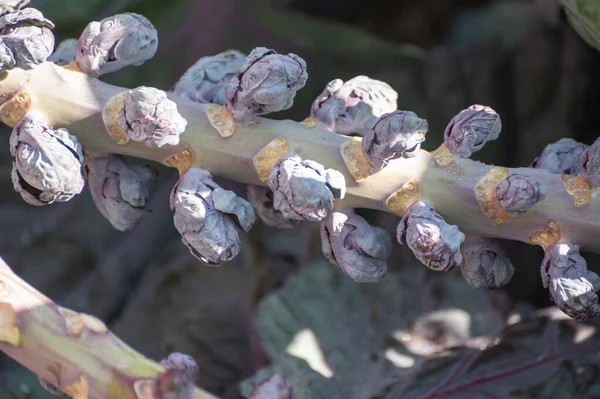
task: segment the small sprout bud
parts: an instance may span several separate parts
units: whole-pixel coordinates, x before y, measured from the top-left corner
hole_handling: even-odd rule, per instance
[[[492,289],[504,286],[508,283],[514,274],[514,268],[510,260],[505,254],[496,240],[485,238],[467,238],[462,246],[462,252],[465,258],[460,266],[461,274],[467,283],[474,288],[479,289]]]
[[[64,66],[68,64],[75,58],[77,41],[78,40],[70,38],[72,39],[66,39],[59,43],[59,44],[54,51],[48,58],[48,60],[60,66]]]
[[[194,256],[209,265],[215,266],[231,260],[240,252],[240,241],[236,224],[248,231],[256,219],[252,206],[241,198],[233,198],[231,193],[224,190],[212,180],[212,176],[208,171],[197,168],[190,168],[182,175],[172,191],[170,201],[171,209],[174,213],[174,220],[175,226],[182,236],[183,241]]]
[[[325,89],[313,102],[310,116],[316,119],[327,130],[341,134],[357,134],[361,136],[365,136],[381,116],[396,110],[398,95],[387,83],[360,75],[344,83],[341,79],[336,79],[328,83]]]
[[[580,159],[581,172],[585,180],[592,188],[596,188],[600,187],[600,138],[597,138],[593,144],[584,151]]]
[[[109,154],[99,154],[86,157],[84,164],[84,172],[93,200],[101,214],[118,230],[125,231],[133,229],[145,215],[151,212],[147,208],[149,198],[155,187],[157,171],[150,166],[129,164],[120,156]]]
[[[331,263],[339,266],[350,278],[359,283],[375,283],[385,276],[387,269],[387,260],[391,252],[391,239],[385,230],[370,225],[361,217],[355,214],[353,210],[332,211],[321,223],[320,229],[323,253]]]
[[[570,138],[563,138],[546,146],[541,155],[535,158],[531,165],[534,168],[546,170],[553,174],[558,174],[577,175],[580,170],[580,158],[588,146],[578,142]]]
[[[511,216],[515,216],[524,213],[535,204],[545,199],[546,193],[546,189],[542,186],[534,179],[528,176],[517,174],[511,174],[497,185],[495,191],[495,195],[503,209]]]
[[[595,273],[587,269],[587,264],[584,258],[580,255],[578,246],[570,244],[555,244],[547,249],[541,267],[541,275],[544,288],[548,288],[553,300],[562,311],[571,317],[582,321],[597,317],[600,312],[598,306],[598,297],[596,293],[600,287],[600,277]]]
[[[185,72],[176,84],[173,90],[174,93],[182,97],[198,103],[210,103],[222,105],[226,105],[225,90],[231,79],[241,68],[245,58],[244,54],[236,50],[228,50],[213,56],[202,57]]]
[[[290,229],[295,227],[300,221],[288,219],[280,212],[274,209],[273,198],[273,192],[267,187],[252,185],[247,185],[247,196],[248,200],[254,207],[261,220],[267,225],[273,227],[284,229]]]
[[[161,366],[168,370],[177,370],[182,372],[187,382],[193,383],[197,379],[199,371],[198,365],[194,359],[190,356],[183,353],[177,352],[173,352],[166,358],[160,361]]]
[[[165,92],[154,88],[142,86],[135,89],[129,90],[123,101],[123,107],[117,116],[119,124],[131,140],[144,143],[149,147],[175,146],[179,144],[179,135],[183,133],[188,123],[178,112],[176,103],[168,99]]]
[[[94,77],[105,74],[114,72],[131,65],[138,66],[154,56],[158,46],[158,35],[156,30],[149,20],[140,15],[132,13],[124,13],[112,16],[99,21],[93,21],[87,25],[77,43],[75,62],[82,72]]]
[[[454,116],[444,131],[444,143],[452,153],[462,157],[468,157],[473,153],[481,150],[487,142],[498,139],[501,129],[501,121],[499,116],[494,110],[489,107],[480,105],[473,105]]]
[[[54,47],[54,37],[51,31],[55,25],[49,20],[45,18],[41,12],[33,8],[25,8],[5,14],[0,17],[0,70],[6,70],[14,68],[31,69],[44,62],[50,55]]]
[[[304,87],[308,77],[306,62],[301,58],[294,54],[283,55],[269,49],[258,47],[253,50],[245,59],[241,67],[228,84],[225,92],[227,107],[237,121],[242,122],[253,122],[255,116],[286,110],[291,107],[297,91]]]
[[[251,393],[248,399],[292,399],[292,388],[284,376],[279,374],[274,374],[274,375],[263,381],[256,386]]]
[[[465,239],[464,233],[460,232],[457,226],[448,224],[436,211],[433,206],[423,201],[416,201],[408,210],[398,225],[397,234],[397,239],[400,244],[406,244],[420,261],[429,268],[435,271],[448,271],[462,263],[461,246]]]
[[[298,220],[319,221],[325,218],[333,208],[334,199],[342,199],[345,194],[346,185],[344,176],[338,171],[331,169],[326,169],[320,164],[310,160],[303,160],[294,154],[288,154],[270,171],[268,184],[273,193],[273,207],[286,218]]]
[[[81,168],[83,160],[83,150],[76,138],[65,129],[51,129],[41,115],[36,113],[28,113],[13,130],[10,137],[10,151],[13,158],[12,180],[15,190],[20,193],[24,200],[32,205],[38,206],[50,204],[54,202],[66,202],[82,191],[84,184]]]
[[[378,168],[382,168],[386,166],[390,160],[401,158],[408,158],[416,156],[420,149],[421,143],[425,141],[425,137],[428,130],[428,125],[427,121],[418,117],[415,113],[408,111],[397,111],[381,116],[374,127],[367,133],[362,141],[362,148],[364,153],[370,164]]]
[[[63,392],[54,385],[47,381],[39,377],[39,382],[40,384],[46,391],[55,396],[60,396],[64,397],[69,396]]]

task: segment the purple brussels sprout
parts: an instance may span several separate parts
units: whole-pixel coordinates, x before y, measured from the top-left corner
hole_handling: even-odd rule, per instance
[[[10,151],[13,158],[12,180],[15,189],[28,204],[39,206],[50,204],[54,202],[66,202],[81,192],[84,186],[84,180],[82,174],[83,150],[76,138],[65,129],[52,129],[41,115],[36,113],[26,114],[13,130],[10,137]]]
[[[481,105],[473,105],[454,116],[444,131],[444,143],[452,153],[462,157],[468,157],[473,153],[481,150],[486,143],[498,138],[502,127],[500,117],[492,108]]]
[[[563,138],[546,146],[541,155],[535,158],[531,165],[534,168],[546,170],[553,174],[558,174],[577,175],[580,170],[580,158],[588,146],[578,142],[570,138]]]
[[[126,231],[133,229],[143,217],[147,215],[150,211],[147,207],[150,197],[155,188],[158,172],[152,167],[145,165],[139,165],[126,162],[121,156],[110,154],[95,154],[85,158],[83,169],[90,192],[96,206],[100,212],[117,230]]]
[[[270,171],[268,184],[273,193],[273,208],[281,213],[286,218],[298,220],[320,221],[326,217],[333,208],[334,199],[341,199],[345,196],[346,184],[343,174],[333,169],[325,169],[321,164],[310,160],[303,160],[294,154],[288,154]]]
[[[131,13],[125,13],[112,16],[99,21],[93,21],[87,25],[77,43],[75,61],[80,70],[93,77],[117,71],[128,66],[138,66],[153,57],[158,47],[158,35],[156,30],[149,20],[139,14]]]
[[[401,158],[408,158],[413,157],[418,154],[421,144],[425,141],[425,137],[428,130],[428,125],[427,121],[418,117],[415,113],[408,111],[396,111],[391,113],[381,116],[375,125],[365,136],[362,141],[362,146],[363,152],[371,165],[378,168],[382,168],[386,166],[390,160]]]
[[[582,176],[591,187],[596,188],[600,187],[600,138],[597,138],[593,144],[584,151],[580,159],[580,164]]]
[[[25,8],[4,14],[0,18],[0,70],[7,70],[15,68],[30,69],[44,62],[51,54],[54,48],[54,37],[51,31],[55,25],[49,20],[45,18],[41,12],[33,8]]]
[[[565,313],[575,319],[584,321],[598,316],[600,312],[598,306],[598,297],[596,293],[600,287],[600,277],[595,273],[588,270],[586,260],[579,254],[579,247],[575,245],[558,243],[547,249],[541,267],[541,275],[544,288],[549,289],[551,297],[557,306]]]
[[[280,212],[274,208],[273,196],[273,192],[267,187],[255,185],[247,185],[247,199],[254,207],[257,214],[264,223],[269,226],[284,229],[290,229],[296,226],[299,222],[298,220],[288,219]]]
[[[190,356],[183,353],[178,352],[174,352],[170,354],[169,353],[168,357],[160,361],[160,365],[169,370],[177,370],[183,373],[186,381],[192,383],[196,380],[198,376],[199,370],[198,366],[195,360]]]
[[[237,50],[228,50],[213,56],[202,57],[187,70],[178,81],[173,89],[174,93],[182,97],[198,103],[212,103],[222,105],[226,105],[225,91],[232,77],[238,73],[245,59],[245,55]]]
[[[379,281],[387,273],[387,260],[391,252],[391,238],[385,230],[370,225],[352,210],[332,211],[321,223],[320,228],[323,252],[325,256],[331,263],[339,266],[345,274],[358,283],[371,283]]]
[[[423,201],[417,201],[409,208],[399,224],[397,230],[397,239],[400,244],[406,244],[420,261],[429,268],[435,271],[449,271],[462,262],[461,246],[465,239],[465,235],[454,225],[449,224],[438,214],[433,206]]]
[[[123,102],[123,108],[118,116],[119,124],[127,133],[131,140],[144,143],[149,147],[159,147],[175,146],[179,144],[179,136],[186,130],[187,122],[177,110],[177,104],[168,98],[165,92],[154,88],[142,86],[129,91]]]
[[[505,254],[496,240],[485,238],[476,238],[468,237],[462,245],[463,261],[460,267],[461,274],[467,283],[472,287],[478,289],[492,289],[506,286],[514,274],[514,268],[510,260]]]
[[[310,116],[314,118],[327,130],[341,134],[356,134],[364,137],[382,115],[396,111],[398,95],[387,83],[361,75],[345,82],[340,79],[336,79],[328,83],[325,89],[313,102]]]
[[[517,174],[511,174],[497,185],[495,191],[495,195],[503,209],[511,216],[515,216],[524,213],[536,203],[544,200],[546,195],[546,189],[542,186],[534,179],[528,176]]]
[[[238,254],[240,249],[240,241],[236,225],[245,231],[249,230],[255,221],[255,213],[252,205],[232,192],[223,189],[212,180],[212,175],[207,170],[196,168],[190,168],[183,174],[171,193],[170,203],[171,209],[174,213],[174,223],[176,228],[182,236],[182,240],[193,255],[208,265],[216,266],[224,262],[228,262]]]
[[[274,374],[274,375],[264,380],[255,387],[251,393],[248,399],[292,399],[292,388],[284,376],[279,374]]]
[[[295,54],[282,55],[270,49],[259,47],[253,50],[245,59],[239,71],[232,77],[225,91],[227,109],[231,112],[235,120],[241,122],[253,122],[255,116],[286,110],[291,107],[297,91],[303,88],[308,78],[306,62]]]

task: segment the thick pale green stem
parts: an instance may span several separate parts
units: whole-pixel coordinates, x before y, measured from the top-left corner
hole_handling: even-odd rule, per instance
[[[159,399],[148,393],[158,375],[166,371],[162,366],[136,352],[108,330],[102,322],[92,316],[75,312],[60,307],[15,275],[0,257],[0,349],[43,379],[76,399]],[[216,397],[196,387],[190,399],[217,399]]]
[[[182,136],[182,144],[177,148],[155,149],[133,142],[120,146],[106,133],[100,111],[110,98],[127,89],[106,84],[79,73],[47,63],[31,71],[13,70],[0,82],[0,96],[25,90],[32,98],[32,109],[42,112],[55,127],[67,127],[80,141],[87,150],[125,154],[149,159],[161,162],[170,155],[182,150],[187,143],[195,153],[196,164],[209,170],[216,175],[244,183],[261,184],[251,160],[259,150],[276,137],[283,136],[289,143],[289,149],[303,158],[315,160],[328,168],[334,168],[345,174],[348,187],[347,197],[335,205],[339,208],[369,208],[389,212],[386,203],[387,198],[409,180],[416,179],[420,186],[421,199],[429,201],[448,222],[455,224],[466,234],[501,238],[526,242],[534,234],[545,228],[551,218],[560,226],[561,240],[580,245],[584,251],[600,253],[600,202],[593,193],[590,203],[579,207],[575,206],[560,177],[541,170],[527,168],[507,169],[511,172],[532,176],[547,189],[546,199],[534,206],[523,215],[511,218],[496,228],[482,211],[474,192],[476,183],[491,170],[493,166],[455,157],[454,162],[446,166],[439,166],[426,151],[422,151],[416,158],[395,161],[379,172],[360,183],[355,182],[345,166],[339,148],[348,138],[317,127],[307,127],[295,121],[279,121],[259,118],[258,123],[248,126],[238,125],[233,136],[223,139],[211,125],[204,111],[204,106],[170,95],[188,122],[187,130]]]

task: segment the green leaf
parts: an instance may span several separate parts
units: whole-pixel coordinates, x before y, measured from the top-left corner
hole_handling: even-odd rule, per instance
[[[560,0],[565,10],[569,22],[581,37],[590,45],[600,51],[600,1],[596,0]]]
[[[272,374],[279,373],[287,377],[294,390],[294,399],[318,399],[322,398],[367,399],[398,379],[409,374],[412,366],[421,362],[424,355],[451,345],[460,345],[476,336],[497,334],[503,327],[503,316],[492,300],[500,298],[483,291],[472,290],[456,273],[434,274],[421,267],[404,266],[401,273],[388,275],[378,284],[359,286],[330,264],[318,264],[304,269],[287,281],[283,288],[262,301],[257,311],[256,322],[263,349],[273,362],[271,366],[241,384],[242,394],[248,396],[255,385]]]

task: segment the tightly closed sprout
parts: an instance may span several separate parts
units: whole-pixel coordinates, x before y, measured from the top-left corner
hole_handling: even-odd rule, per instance
[[[580,164],[581,172],[584,178],[591,187],[596,188],[600,187],[600,140],[597,139],[593,144],[584,151],[580,159]]]
[[[187,70],[182,76],[173,89],[174,93],[182,97],[198,103],[212,103],[222,105],[226,104],[225,90],[230,81],[238,72],[242,66],[246,56],[241,52],[234,50],[228,50],[213,56],[202,57]]]
[[[423,201],[417,201],[410,207],[398,226],[397,231],[397,238],[399,243],[407,245],[418,259],[426,266],[435,271],[449,271],[462,262],[461,246],[465,239],[464,235],[456,226],[448,224],[436,211],[431,205]]]
[[[577,175],[580,171],[580,160],[583,152],[589,147],[570,138],[563,138],[546,146],[541,155],[535,158],[530,167],[546,170],[554,174],[558,174]]]
[[[292,106],[296,92],[304,86],[308,78],[305,60],[294,54],[282,55],[270,49],[260,47],[254,49],[245,59],[237,73],[230,81],[225,92],[227,107],[237,121],[244,122],[252,122],[255,116],[286,110]]]
[[[26,8],[4,14],[0,18],[0,70],[8,70],[14,68],[30,69],[44,62],[52,52],[54,45],[54,37],[51,31],[54,27],[54,24],[43,16],[38,10],[31,8]]]
[[[518,174],[512,174],[498,184],[495,191],[495,195],[503,209],[510,215],[514,216],[524,213],[535,204],[545,198],[546,192],[545,188],[532,178],[530,177]]]
[[[330,262],[338,266],[351,278],[355,281],[361,283],[377,282],[387,273],[387,259],[391,252],[391,239],[385,230],[370,225],[352,210],[332,211],[321,223],[321,236],[323,253]]]
[[[481,289],[490,289],[502,287],[509,283],[514,274],[514,268],[510,260],[505,254],[496,240],[484,238],[478,238],[468,237],[464,242],[462,246],[463,261],[460,266],[461,273],[467,283],[474,288]]]
[[[10,150],[13,160],[12,180],[15,190],[20,193],[24,200],[30,204],[38,206],[50,204],[54,202],[66,202],[82,191],[84,184],[82,173],[83,152],[78,140],[65,129],[52,129],[41,115],[36,113],[28,113],[13,130],[10,139]]]
[[[128,163],[121,157],[110,154],[94,154],[87,157],[84,162],[84,172],[89,189],[95,204],[100,212],[117,230],[128,231],[135,227],[143,217],[151,211],[146,208],[150,197],[155,187],[157,172],[154,168],[144,165],[139,165]]]
[[[541,276],[544,287],[548,289],[553,300],[560,309],[569,316],[579,320],[587,320],[598,316],[599,312],[597,292],[600,288],[600,277],[595,273],[588,270],[586,261],[579,253],[579,247],[575,245],[563,244],[555,244],[547,250],[541,269]]]
[[[345,196],[346,185],[344,176],[338,171],[330,169],[325,170],[323,166],[311,160],[303,160],[294,154],[289,154],[280,161],[272,170],[269,175],[269,187],[273,192],[273,208],[281,213],[286,218],[298,220],[319,221],[325,218],[333,208],[334,199],[341,199]]]
[[[153,57],[158,47],[158,37],[156,29],[145,17],[132,13],[125,13],[106,18],[98,22],[94,21],[87,26],[78,40],[75,59],[76,64],[83,72],[92,76],[97,76],[117,71],[128,66],[138,66]]]
[[[123,102],[123,107],[118,116],[118,121],[131,140],[143,143],[150,147],[176,146],[179,142],[179,137],[184,131],[188,122],[179,114],[176,103],[169,99],[164,91],[149,87],[139,87],[129,91]]]
[[[330,131],[342,134],[355,134],[363,136],[374,126],[378,118],[384,114],[394,112],[397,108],[398,95],[387,83],[361,75],[345,82],[340,79],[336,79],[328,83],[325,89],[313,102],[310,115],[318,121],[320,125]]]
[[[383,115],[366,135],[362,141],[362,148],[365,155],[370,164],[378,168],[385,167],[390,160],[401,158],[409,158],[415,156],[419,152],[421,144],[425,141],[425,137],[428,130],[428,125],[427,121],[418,117],[415,113],[408,111],[395,111],[395,112]]]
[[[444,143],[452,153],[464,157],[468,157],[473,153],[481,150],[486,143],[498,138],[502,128],[499,115],[490,107],[479,105],[474,105],[462,111],[453,118],[446,128],[444,135]]]
[[[233,259],[240,251],[240,241],[236,225],[245,231],[249,230],[256,220],[254,210],[250,204],[230,191],[224,190],[212,180],[212,176],[208,171],[197,168],[191,168],[184,173],[172,191],[170,202],[174,215],[175,226],[182,236],[183,241],[193,255],[208,265],[216,266]]]
[[[301,123],[256,117],[290,108],[297,92],[307,83],[307,64],[298,56],[258,47],[246,57],[234,50],[198,60],[169,94],[146,86],[130,89],[99,82],[98,76],[147,61],[157,50],[158,35],[148,20],[136,14],[120,14],[90,24],[74,46],[48,56],[52,46],[51,23],[39,13],[10,2],[11,12],[0,17],[0,120],[14,128],[9,144],[14,159],[12,177],[16,191],[28,202],[38,206],[68,200],[82,190],[83,143],[89,188],[100,211],[119,229],[129,229],[145,214],[154,174],[147,169],[135,167],[128,157],[144,158],[177,169],[181,177],[171,192],[170,202],[175,226],[191,253],[209,266],[231,261],[241,250],[241,232],[250,230],[257,213],[266,224],[288,228],[304,222],[321,222],[323,254],[357,282],[373,282],[384,277],[391,239],[354,213],[355,208],[369,208],[401,216],[396,237],[432,270],[447,271],[457,266],[470,286],[487,289],[504,286],[513,274],[512,265],[499,249],[497,239],[513,239],[542,247],[546,253],[541,269],[543,283],[559,308],[580,321],[597,316],[600,278],[588,269],[578,250],[599,252],[598,154],[598,141],[589,147],[566,139],[549,145],[530,168],[515,169],[475,162],[467,158],[499,135],[501,122],[496,112],[483,105],[472,106],[458,114],[448,125],[443,144],[431,153],[419,150],[428,128],[427,122],[408,110],[397,111],[398,94],[384,82],[360,76],[345,82],[335,79],[313,103],[310,117]],[[4,263],[0,262],[0,348],[39,376],[40,383],[50,391],[78,398],[108,398],[122,392],[137,397],[203,399],[213,396],[191,385],[198,368],[188,356],[174,353],[159,364],[142,356],[116,338],[99,319],[60,307],[15,276]],[[453,328],[449,320],[472,320],[466,312],[445,309],[432,312],[414,322],[411,337]],[[294,381],[277,374],[257,385],[250,397],[256,399],[269,395],[289,399]],[[215,184],[211,174],[247,185],[250,202]],[[412,337],[409,351],[426,355],[444,347],[426,336],[419,353]],[[468,327],[459,336],[472,343]],[[217,129],[225,121],[228,129]]]

